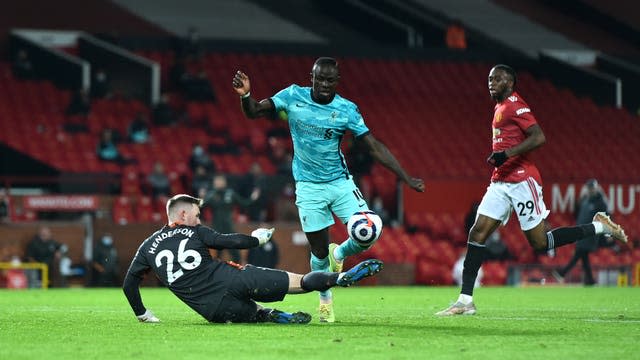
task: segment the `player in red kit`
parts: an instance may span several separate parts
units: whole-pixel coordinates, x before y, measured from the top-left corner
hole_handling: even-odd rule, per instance
[[[491,182],[478,208],[475,222],[468,234],[467,252],[464,261],[463,282],[458,300],[448,308],[435,314],[439,316],[462,315],[472,315],[476,313],[476,308],[473,302],[474,283],[485,254],[485,240],[502,224],[506,224],[512,211],[516,213],[522,230],[531,246],[538,251],[550,250],[596,234],[604,234],[609,235],[622,242],[627,242],[627,237],[621,227],[615,223],[603,212],[596,214],[590,224],[559,228],[546,232],[544,220],[549,213],[542,198],[541,175],[529,157],[531,152],[545,143],[545,136],[530,108],[518,93],[514,91],[517,80],[515,71],[507,65],[496,65],[491,69],[488,79],[489,93],[496,103],[492,126],[493,141],[492,152],[486,161],[495,167],[491,178]]]

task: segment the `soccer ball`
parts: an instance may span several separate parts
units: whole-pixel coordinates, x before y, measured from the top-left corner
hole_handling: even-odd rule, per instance
[[[353,214],[347,223],[347,230],[349,237],[363,247],[370,247],[381,235],[383,226],[381,218],[373,211],[367,210],[368,211],[363,211]]]

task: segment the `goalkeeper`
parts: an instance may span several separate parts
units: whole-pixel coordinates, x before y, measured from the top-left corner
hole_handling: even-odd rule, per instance
[[[263,245],[270,240],[274,229],[260,228],[252,232],[251,236],[237,233],[223,234],[200,224],[200,208],[202,200],[188,195],[180,194],[169,199],[166,206],[169,223],[153,234],[142,243],[130,265],[123,284],[123,290],[138,320],[142,322],[159,322],[158,318],[142,304],[139,286],[146,272],[152,270],[164,285],[192,309],[209,321],[218,323],[231,322],[247,323],[264,322],[287,323],[309,323],[311,315],[303,312],[290,313],[262,307],[255,302],[273,302],[283,300],[286,294],[296,294],[314,291],[325,291],[334,286],[346,287],[381,270],[383,264],[377,260],[366,260],[346,272],[338,273],[312,272],[304,275],[248,265],[242,266],[232,262],[223,262],[211,257],[208,249],[244,249]]]

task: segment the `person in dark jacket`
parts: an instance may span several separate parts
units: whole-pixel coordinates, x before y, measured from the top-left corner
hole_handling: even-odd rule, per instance
[[[589,179],[586,183],[582,194],[576,205],[576,221],[578,225],[591,223],[595,213],[607,211],[607,205],[602,191],[596,179]],[[554,277],[560,282],[564,282],[565,275],[577,264],[578,260],[582,260],[582,265],[584,273],[584,285],[595,285],[588,254],[598,249],[598,237],[601,235],[592,235],[584,238],[576,242],[575,252],[573,256],[565,266],[559,270],[553,272]]]

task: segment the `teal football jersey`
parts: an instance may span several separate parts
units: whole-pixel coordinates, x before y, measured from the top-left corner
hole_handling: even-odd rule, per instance
[[[311,99],[311,87],[302,87],[294,84],[280,91],[271,98],[276,108],[276,112],[284,110],[287,114],[294,149],[292,170],[295,181],[326,182],[331,181],[349,174],[345,159],[340,149],[340,144],[346,130],[350,130],[356,138],[369,132],[356,105],[352,102],[336,94],[331,103],[327,104],[318,104]]]

